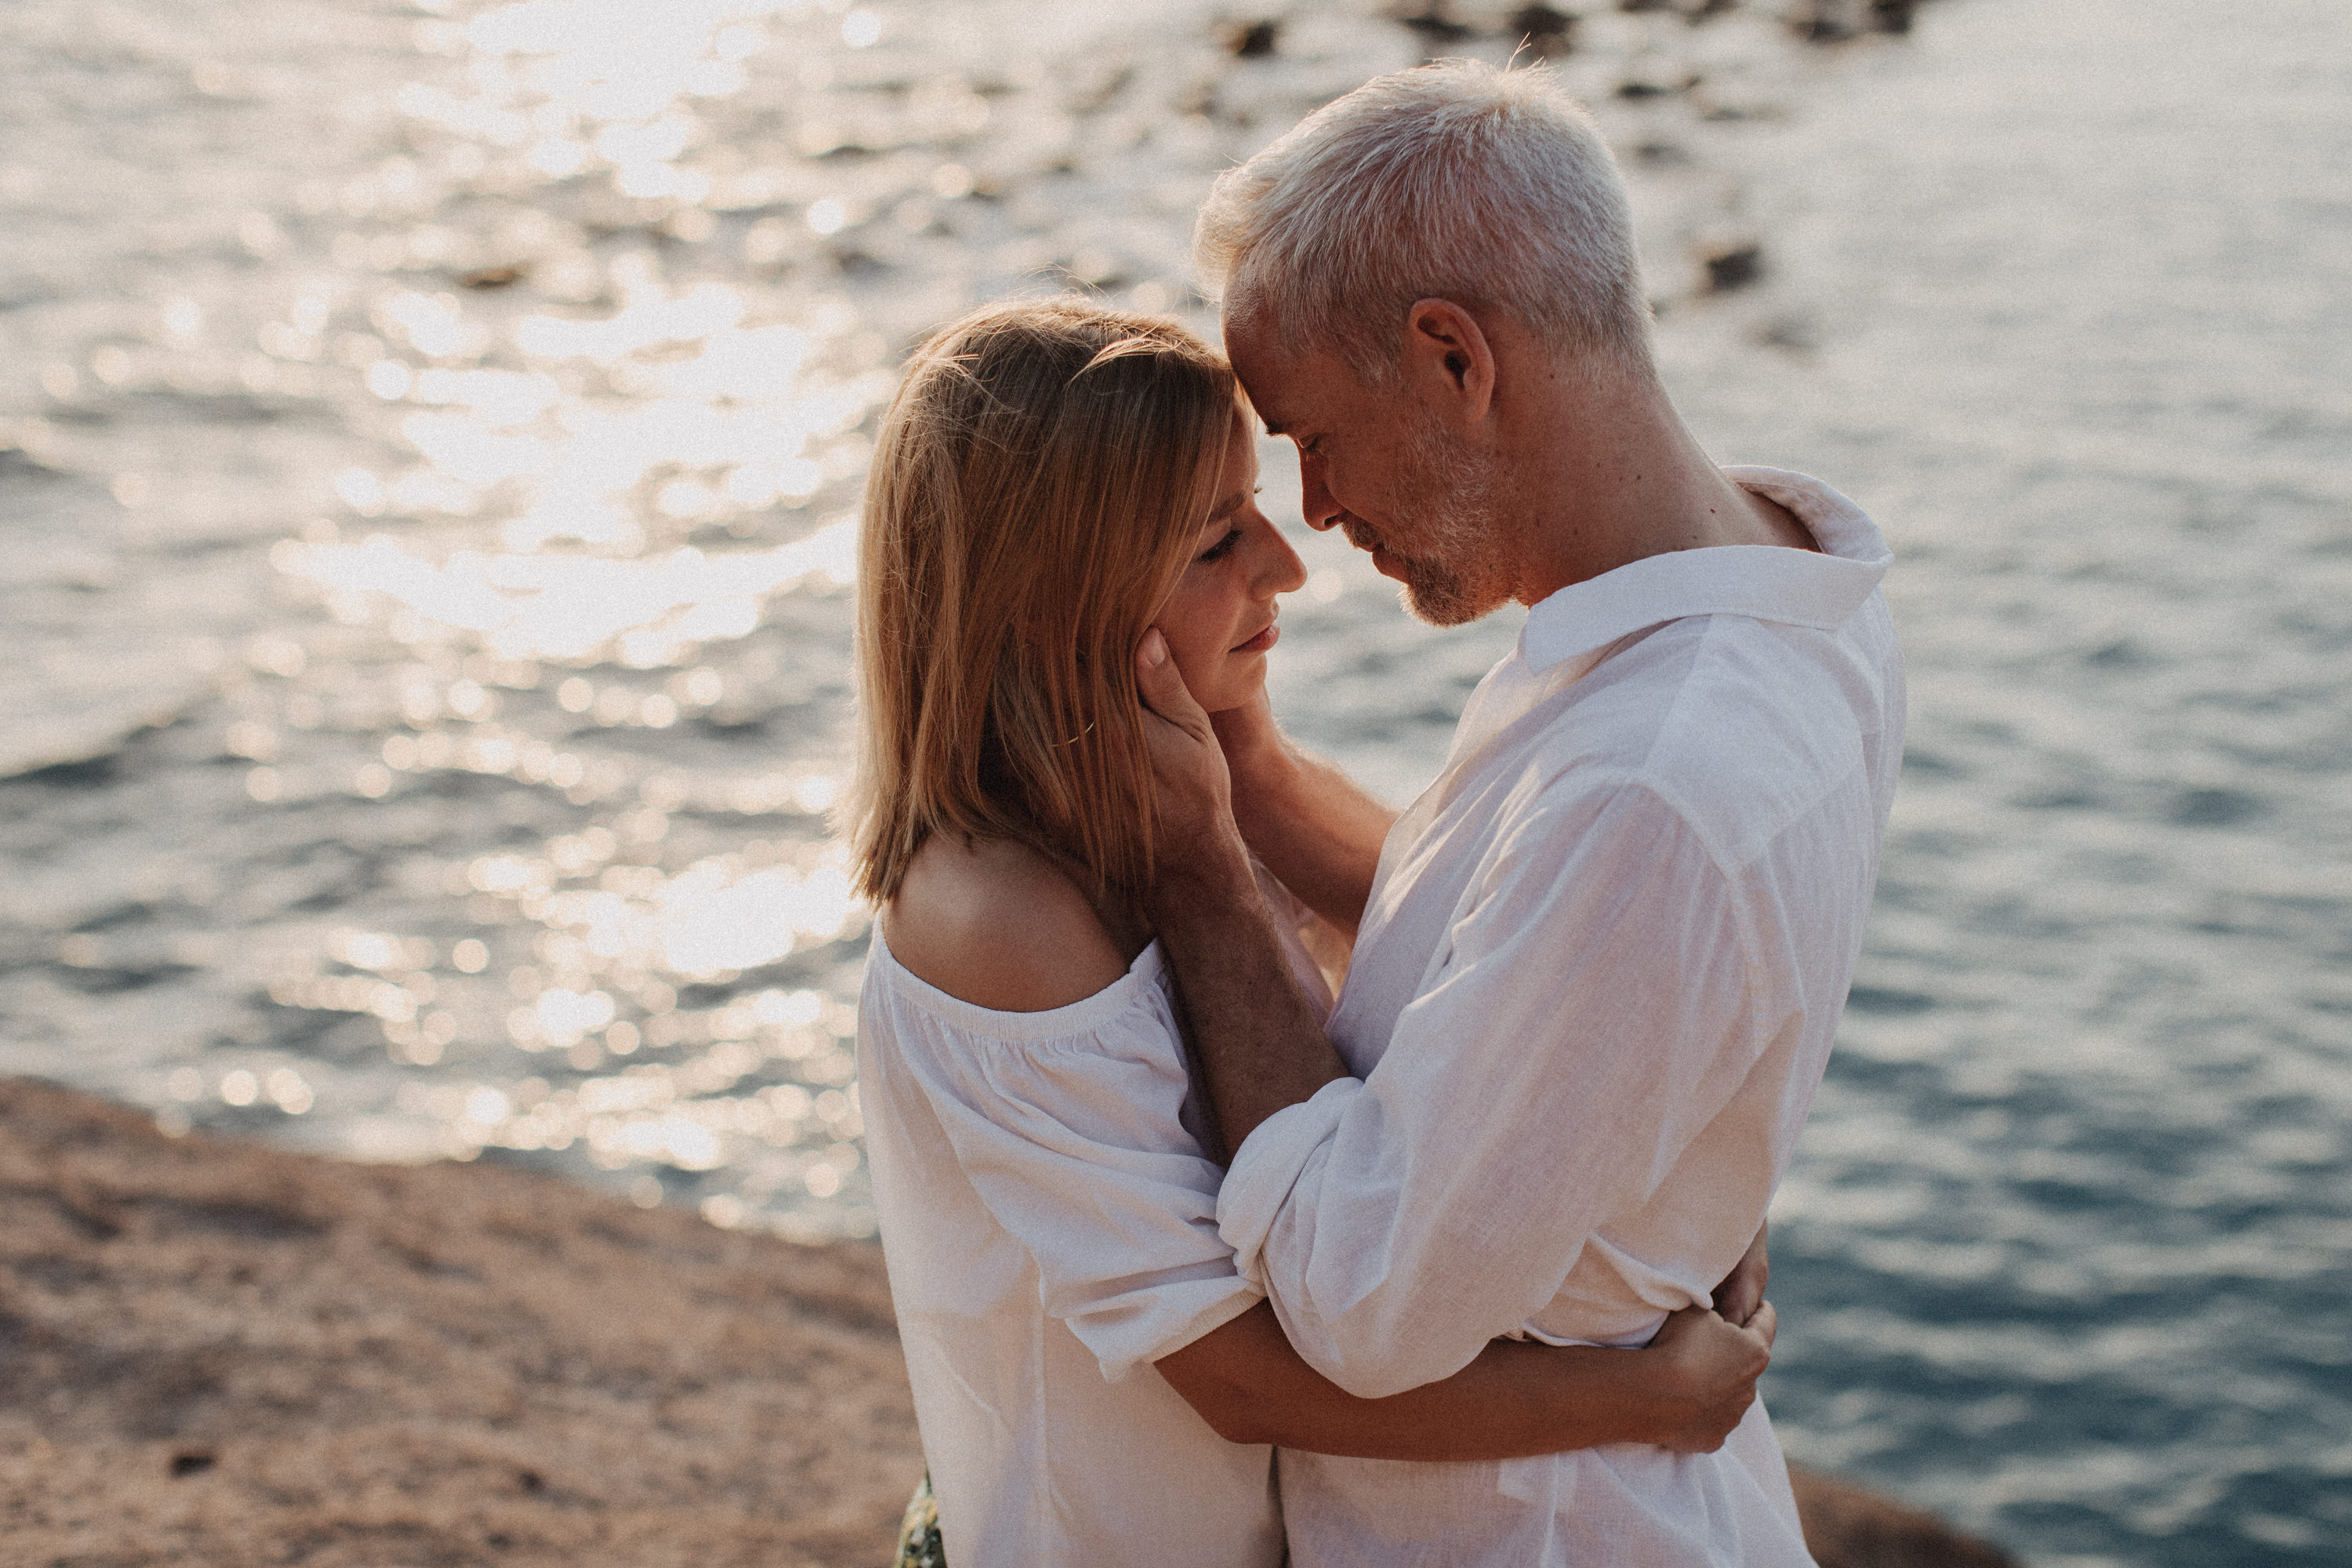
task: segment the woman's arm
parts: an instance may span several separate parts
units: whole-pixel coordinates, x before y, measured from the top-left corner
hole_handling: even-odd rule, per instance
[[[1703,1307],[1676,1311],[1645,1349],[1631,1351],[1495,1341],[1467,1367],[1450,1378],[1379,1400],[1351,1396],[1311,1368],[1290,1345],[1267,1302],[1154,1363],[1168,1381],[1224,1439],[1350,1457],[1428,1461],[1500,1459],[1617,1443],[1642,1443],[1690,1453],[1718,1448],[1753,1401],[1756,1380],[1767,1364],[1777,1321],[1769,1302],[1743,1327],[1735,1327]]]
[[[1252,851],[1287,887],[1341,934],[1352,941],[1361,917],[1387,833],[1397,814],[1350,781],[1335,764],[1307,752],[1286,737],[1275,724],[1263,690],[1251,704],[1211,717],[1227,763],[1234,822]]]

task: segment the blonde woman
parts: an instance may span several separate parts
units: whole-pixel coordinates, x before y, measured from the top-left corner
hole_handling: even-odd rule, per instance
[[[1284,1560],[1276,1468],[1280,1447],[1410,1462],[1496,1458],[1625,1442],[1712,1449],[1747,1409],[1770,1340],[1769,1308],[1745,1331],[1701,1310],[1678,1313],[1650,1348],[1628,1352],[1497,1342],[1456,1377],[1380,1401],[1349,1397],[1300,1361],[1217,1235],[1218,1141],[1191,1085],[1178,998],[1139,899],[1153,876],[1153,805],[1132,660],[1139,638],[1157,626],[1197,700],[1213,712],[1253,700],[1276,634],[1276,595],[1299,585],[1300,562],[1255,502],[1255,447],[1223,357],[1174,322],[1057,300],[986,309],[942,331],[918,351],[883,426],[864,516],[859,632],[863,764],[851,819],[863,889],[881,907],[861,1003],[858,1073],[882,1235],[936,1502],[937,1531],[959,1568],[1125,1563],[1238,1568]],[[1318,1008],[1329,1005],[1304,907],[1266,877],[1263,890],[1289,942],[1295,981]]]

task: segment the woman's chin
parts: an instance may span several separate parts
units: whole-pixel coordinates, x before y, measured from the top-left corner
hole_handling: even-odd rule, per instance
[[[1259,658],[1256,668],[1245,679],[1226,682],[1219,691],[1205,701],[1195,696],[1204,711],[1212,716],[1249,707],[1257,700],[1263,690],[1265,671],[1263,659]]]

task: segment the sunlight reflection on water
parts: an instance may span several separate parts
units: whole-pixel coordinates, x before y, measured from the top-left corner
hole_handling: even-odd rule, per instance
[[[841,769],[819,734],[764,769],[665,767],[644,745],[598,746],[586,735],[725,721],[731,693],[754,703],[762,668],[714,651],[759,634],[778,595],[835,596],[855,579],[854,518],[803,510],[843,500],[865,461],[858,427],[892,383],[873,341],[842,346],[861,318],[841,297],[664,279],[661,251],[709,236],[711,204],[763,205],[772,176],[697,167],[688,154],[713,141],[696,106],[740,92],[785,4],[644,5],[532,0],[462,16],[436,3],[413,35],[421,59],[460,62],[391,94],[423,140],[341,184],[333,256],[394,286],[316,284],[259,338],[272,363],[245,383],[306,394],[285,368],[332,357],[393,411],[402,461],[342,468],[332,488],[348,516],[388,524],[349,542],[331,521],[271,548],[271,566],[315,593],[334,621],[407,650],[372,704],[351,689],[369,669],[285,639],[256,639],[249,662],[289,684],[281,704],[230,727],[254,801],[289,805],[325,784],[296,752],[335,705],[386,710],[395,726],[348,778],[351,794],[388,805],[458,773],[561,796],[590,821],[447,868],[437,879],[482,936],[427,937],[349,930],[275,945],[266,991],[277,1007],[366,1018],[394,1064],[441,1072],[397,1086],[389,1113],[352,1119],[352,1146],[375,1154],[584,1150],[595,1166],[729,1172],[738,1192],[705,1195],[715,1221],[776,1224],[802,1235],[871,1227],[845,1182],[858,1170],[849,1009],[807,962],[865,931],[841,849],[821,834]],[[509,206],[482,242],[467,239],[467,205],[553,181],[590,182],[660,220],[654,245],[597,246],[597,226]],[[713,853],[682,849],[668,831],[677,811],[803,823]],[[470,243],[483,257],[524,257],[460,271],[465,290],[400,286],[401,271],[461,260]],[[557,1077],[468,1079],[509,1050],[558,1063]],[[815,985],[744,987],[794,955]],[[261,1093],[243,1068],[221,1079],[222,1103],[250,1107]],[[202,332],[204,307],[184,299],[165,310],[175,338]],[[880,26],[866,12],[844,25],[848,46],[877,41]],[[324,342],[330,322],[356,313],[371,330]],[[543,814],[508,795],[499,815],[519,824]],[[269,1096],[285,1111],[309,1109],[308,1088]],[[672,671],[656,684],[593,674]],[[748,248],[783,253],[771,231]]]
[[[373,394],[457,412],[410,414],[399,426],[424,461],[403,475],[348,474],[341,490],[355,509],[479,514],[504,485],[499,553],[458,550],[436,566],[380,533],[357,545],[289,543],[272,557],[281,570],[320,584],[345,620],[368,615],[367,595],[410,611],[391,628],[405,642],[470,631],[499,658],[646,669],[695,663],[705,644],[750,637],[770,595],[810,583],[838,589],[854,577],[854,524],[845,518],[775,548],[709,553],[692,545],[646,554],[647,524],[730,527],[855,473],[861,451],[835,446],[889,386],[880,370],[835,379],[806,372],[814,347],[856,323],[845,304],[823,302],[803,325],[757,320],[740,290],[716,281],[667,290],[643,255],[623,254],[611,269],[619,307],[605,314],[525,314],[499,333],[469,321],[454,296],[402,293],[381,308],[424,363],[385,358],[365,369]],[[600,1166],[658,1161],[688,1172],[718,1168],[729,1131],[789,1147],[812,1100],[793,1085],[784,1102],[719,1093],[771,1060],[813,1084],[846,1080],[844,1008],[819,992],[767,990],[708,1010],[681,1009],[667,980],[720,984],[863,928],[838,847],[777,866],[768,846],[699,859],[675,874],[612,861],[625,843],[604,826],[549,841],[544,857],[488,856],[467,868],[467,887],[541,928],[541,967],[514,970],[505,1033],[523,1051],[557,1051],[582,1071],[608,1056],[718,1042],[670,1070],[648,1064],[624,1079],[590,1078],[522,1106],[485,1089],[452,1121],[462,1136],[525,1151],[584,1142]],[[540,174],[569,177],[605,164],[620,195],[692,205],[713,194],[709,175],[673,165],[699,128],[687,103],[740,90],[744,61],[771,41],[755,23],[783,5],[665,7],[536,1],[482,13],[465,26],[474,100],[414,83],[398,97],[404,110],[522,155]],[[477,726],[453,759],[388,742],[385,763],[398,772],[456,764],[574,789],[591,787],[574,759]],[[559,703],[600,723],[666,728],[724,695],[724,678],[701,667],[675,697],[565,681]],[[751,1180],[796,1175],[814,1198],[834,1198],[854,1159],[854,1109],[827,1119],[824,1161],[795,1171],[753,1170]],[[751,812],[830,805],[833,779],[804,775],[730,788],[730,804]],[[420,1063],[437,1059],[447,1015],[417,1024],[401,1000],[377,995],[390,1046]],[[620,817],[621,834],[639,847],[662,838],[659,807],[647,803]],[[447,368],[431,361],[508,351],[534,371]],[[603,554],[551,552],[572,541]]]

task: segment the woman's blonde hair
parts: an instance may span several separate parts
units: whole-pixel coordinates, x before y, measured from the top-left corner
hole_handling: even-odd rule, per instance
[[[860,892],[880,902],[895,898],[914,854],[934,832],[1028,841],[1076,861],[1099,908],[1132,912],[1152,873],[1153,798],[1132,660],[1136,644],[1181,575],[1212,496],[1237,405],[1234,377],[1223,357],[1176,321],[1055,299],[984,308],[943,329],[915,353],[881,428],[866,496],[858,579],[859,779],[846,807]]]

